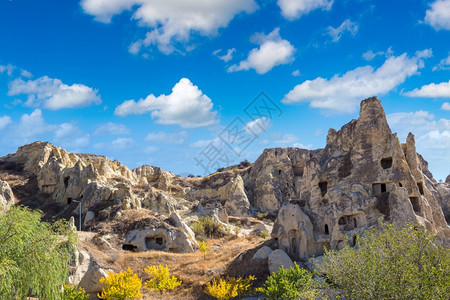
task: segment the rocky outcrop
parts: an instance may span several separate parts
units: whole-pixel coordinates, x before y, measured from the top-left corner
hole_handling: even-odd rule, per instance
[[[0,180],[0,212],[3,211],[8,210],[10,206],[14,204],[14,202],[15,202],[13,193],[8,183]]]
[[[294,266],[294,264],[290,257],[282,250],[281,249],[277,249],[270,253],[268,257],[268,267],[271,274],[277,272],[280,268],[289,269]]]
[[[252,259],[255,260],[261,259],[265,259],[268,258],[273,251],[270,247],[266,246],[264,246],[257,250],[257,251],[254,255]]]
[[[381,217],[397,225],[412,223],[419,224],[437,235],[441,242],[447,242],[450,236],[450,231],[438,200],[433,181],[424,174],[423,162],[416,153],[414,136],[410,133],[405,144],[400,144],[399,139],[389,128],[381,102],[375,98],[370,98],[361,102],[360,117],[343,126],[339,131],[330,128],[327,138],[326,148],[312,151],[292,148],[266,149],[261,157],[257,160],[252,168],[253,186],[264,185],[263,189],[254,191],[249,199],[256,208],[267,211],[276,211],[277,205],[281,207],[271,236],[278,238],[279,247],[287,251],[292,257],[304,259],[313,255],[322,255],[323,247],[338,249],[347,244],[354,245],[357,236],[370,226],[377,225],[377,220]]]

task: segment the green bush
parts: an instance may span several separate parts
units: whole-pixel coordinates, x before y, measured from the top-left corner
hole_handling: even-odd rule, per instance
[[[281,299],[316,299],[317,293],[314,289],[315,285],[313,278],[313,274],[301,268],[294,262],[294,266],[289,269],[280,268],[277,272],[268,277],[263,286],[263,287],[256,290],[268,298],[276,300]]]
[[[214,237],[222,237],[227,235],[227,233],[223,226],[218,222],[211,217],[207,216],[200,218],[199,220],[192,223],[191,227],[195,234],[197,239],[202,239]]]
[[[326,251],[324,262],[321,267],[328,279],[332,283],[345,299],[448,299],[450,292],[450,255],[449,250],[435,245],[435,240],[428,232],[411,226],[401,229],[397,228],[390,224],[382,224],[382,230],[371,229],[365,232],[365,236],[357,240],[357,247],[353,248],[347,247],[339,251]]]
[[[64,285],[64,287],[63,300],[87,300],[89,299],[89,295],[86,294],[84,289],[81,288],[76,286],[77,285]]]
[[[0,214],[0,299],[24,299],[29,296],[50,300],[61,299],[63,293],[61,289],[68,276],[68,263],[71,259],[73,247],[75,243],[75,235],[67,222],[59,221],[53,224],[41,222],[40,211],[31,211],[27,208],[13,206],[7,211]]]
[[[269,233],[266,231],[261,231],[260,233],[260,237],[264,239],[268,238],[269,237]]]

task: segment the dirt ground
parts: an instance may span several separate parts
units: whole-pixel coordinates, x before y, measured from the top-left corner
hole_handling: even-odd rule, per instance
[[[250,235],[244,238],[237,238],[230,236],[219,239],[210,239],[206,241],[209,247],[206,257],[200,252],[179,254],[160,251],[151,251],[136,253],[120,250],[105,251],[98,248],[93,239],[94,233],[86,232],[80,232],[79,243],[92,254],[101,266],[117,272],[125,270],[129,267],[144,281],[151,277],[143,270],[150,265],[167,265],[170,269],[172,274],[183,282],[176,290],[164,293],[163,299],[181,299],[185,300],[196,299],[214,299],[203,293],[204,285],[215,277],[222,276],[244,276],[253,275],[257,277],[256,286],[260,286],[265,280],[268,275],[267,259],[255,261],[251,259],[254,253],[263,245],[272,245],[273,241],[254,235]],[[159,293],[148,291],[142,288],[143,299],[159,299]]]

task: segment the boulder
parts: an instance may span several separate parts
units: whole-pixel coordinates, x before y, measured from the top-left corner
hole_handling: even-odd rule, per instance
[[[15,198],[10,186],[7,182],[3,181],[0,180],[0,211],[8,210],[10,206],[14,204],[15,202]]]
[[[282,267],[285,269],[290,269],[288,268],[294,267],[294,264],[290,257],[284,251],[280,249],[275,249],[268,257],[268,267],[271,274],[272,274],[276,272]]]
[[[257,250],[257,251],[254,255],[252,259],[255,260],[261,259],[265,259],[269,257],[269,256],[273,251],[270,247],[266,246],[264,246]]]
[[[86,215],[85,213],[84,222],[84,226],[86,226],[89,222],[95,218],[95,213],[91,211],[87,211]]]

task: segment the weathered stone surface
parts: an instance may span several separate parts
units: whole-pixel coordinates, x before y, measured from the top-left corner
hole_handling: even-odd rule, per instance
[[[265,259],[269,257],[269,256],[273,251],[270,247],[266,246],[264,246],[259,249],[258,250],[254,255],[252,259],[256,260],[259,259]]]
[[[250,197],[252,204],[258,209],[265,211],[274,211],[282,204],[271,236],[278,238],[280,248],[285,250],[296,258],[305,259],[309,256],[323,254],[323,247],[339,249],[348,244],[353,245],[357,235],[361,235],[366,228],[376,225],[380,216],[397,225],[412,223],[419,224],[438,236],[441,242],[449,242],[450,230],[446,222],[432,177],[427,177],[427,164],[417,155],[413,135],[409,134],[405,144],[401,144],[395,134],[389,128],[381,102],[375,98],[370,98],[361,102],[360,117],[343,126],[339,131],[330,128],[326,148],[312,151],[292,148],[282,149],[266,149],[252,167],[251,174],[256,178],[250,179],[248,188],[254,190]],[[262,184],[263,189],[255,189]]]
[[[450,175],[448,175],[445,180],[445,183],[450,184]]]
[[[98,264],[91,256],[87,251],[83,249],[79,249],[76,253],[76,262],[72,269],[72,274],[69,276],[68,281],[69,283],[77,285],[85,290],[88,294],[95,294],[102,291],[103,285],[98,281],[102,277],[107,277],[107,272],[98,265]]]
[[[84,223],[83,223],[85,227],[90,221],[92,221],[95,217],[95,213],[91,211],[87,211],[87,213],[85,215],[84,219]]]
[[[10,206],[14,204],[15,199],[12,191],[8,183],[0,180],[0,211],[8,210]]]
[[[290,257],[284,251],[280,249],[275,249],[268,257],[268,267],[271,274],[277,272],[282,266],[284,269],[288,269],[295,266],[294,265],[294,264]]]

